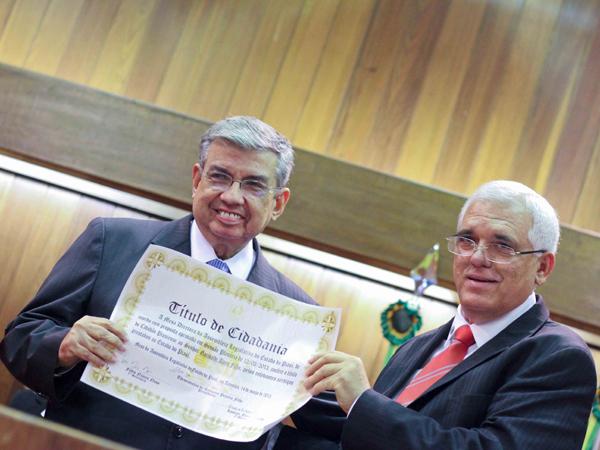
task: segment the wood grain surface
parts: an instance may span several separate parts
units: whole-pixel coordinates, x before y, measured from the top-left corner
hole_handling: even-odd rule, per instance
[[[600,65],[600,0],[99,0],[5,0],[0,3],[0,62],[83,84],[213,122],[229,114],[252,114],[264,119],[285,133],[297,147],[466,196],[480,184],[491,179],[510,178],[526,183],[551,199],[564,223],[600,232],[600,89],[597,82]]]
[[[189,175],[196,156],[196,142],[209,123],[186,116],[56,79],[4,66],[0,68],[0,101],[5,107],[0,113],[0,146],[6,152],[178,206],[189,208],[191,187]],[[455,231],[457,215],[464,198],[455,194],[309,152],[297,150],[296,169],[291,181],[292,196],[285,215],[270,226],[271,233],[403,273],[416,265],[435,241],[443,243],[438,276],[442,284],[451,285],[451,257],[443,249],[444,238]],[[597,274],[600,269],[600,236],[564,226],[557,267],[549,282],[540,289],[553,313],[565,321],[598,331],[600,327],[600,304],[597,300]],[[31,211],[25,220],[37,218]]]

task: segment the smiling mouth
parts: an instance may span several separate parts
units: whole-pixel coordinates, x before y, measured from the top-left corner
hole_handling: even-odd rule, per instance
[[[244,217],[239,214],[227,211],[219,210],[217,210],[217,214],[218,216],[227,220],[239,220],[244,219],[242,218]]]
[[[497,283],[497,280],[474,276],[467,276],[466,278],[471,281],[481,283]]]

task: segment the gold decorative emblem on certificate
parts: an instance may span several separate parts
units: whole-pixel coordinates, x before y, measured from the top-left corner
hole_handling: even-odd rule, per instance
[[[336,309],[319,307],[299,302],[240,279],[167,248],[150,245],[131,274],[110,318],[124,327],[128,336],[126,350],[117,362],[100,369],[87,367],[82,377],[83,382],[145,410],[192,430],[221,439],[244,442],[254,440],[310,399],[310,395],[303,387],[304,369],[309,358],[318,351],[334,349],[339,330],[340,312]]]
[[[159,252],[155,252],[151,254],[150,254],[147,259],[146,258],[145,264],[148,269],[153,269],[163,264],[165,260],[165,257],[163,253]]]
[[[322,326],[323,330],[327,333],[330,333],[335,329],[337,321],[336,320],[336,316],[333,312],[326,315],[322,322]]]
[[[103,384],[108,383],[112,377],[109,368],[106,366],[103,367],[98,369],[99,368],[94,368],[92,372],[92,376],[96,382]]]

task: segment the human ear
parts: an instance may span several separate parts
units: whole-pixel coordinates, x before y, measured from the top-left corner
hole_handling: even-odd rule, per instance
[[[539,286],[543,284],[549,276],[553,270],[555,265],[555,259],[556,257],[554,253],[547,252],[541,255],[538,259],[538,265],[535,278],[535,283]]]
[[[199,163],[195,163],[193,166],[192,173],[192,196],[194,195],[201,180],[202,174],[202,168],[201,168]]]
[[[275,197],[275,206],[271,214],[271,220],[277,220],[278,217],[282,215],[286,205],[289,200],[291,193],[289,188],[282,188]]]

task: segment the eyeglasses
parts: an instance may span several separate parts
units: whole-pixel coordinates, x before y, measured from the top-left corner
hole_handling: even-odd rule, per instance
[[[235,182],[239,183],[242,194],[245,198],[251,197],[256,198],[264,198],[268,193],[280,191],[283,188],[271,188],[261,181],[259,180],[250,178],[241,180],[237,180],[225,172],[212,171],[207,173],[204,177],[211,189],[218,192],[226,192]]]
[[[451,236],[446,238],[448,242],[448,250],[452,253],[459,256],[471,256],[480,248],[483,250],[488,261],[500,264],[507,264],[513,261],[515,257],[530,254],[543,253],[548,250],[515,251],[512,247],[500,243],[486,245],[477,243],[471,239],[463,236]]]

